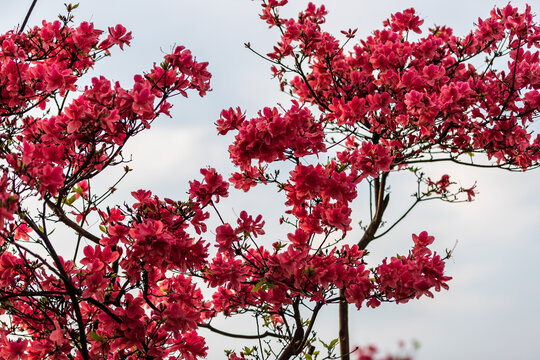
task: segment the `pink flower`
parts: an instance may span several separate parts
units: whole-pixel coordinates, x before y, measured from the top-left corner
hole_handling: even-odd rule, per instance
[[[234,242],[239,240],[235,232],[229,224],[225,224],[217,227],[216,230],[216,241],[218,244],[218,250],[219,252],[232,254],[233,252],[232,246]]]
[[[420,27],[424,21],[419,18],[416,14],[414,9],[412,8],[391,15],[391,20],[385,20],[384,25],[386,26],[390,25],[393,31],[398,32],[407,31],[411,30],[419,34],[421,33]]]
[[[476,188],[476,184],[471,187],[466,189],[464,188],[460,189],[467,194],[468,200],[469,202],[473,200],[474,197],[477,193]]]
[[[234,231],[238,234],[244,234],[244,235],[248,234],[254,237],[265,234],[263,228],[265,223],[262,219],[262,215],[258,215],[255,219],[244,211],[242,211],[237,221],[239,227]]]
[[[29,357],[27,356],[26,351],[29,341],[27,340],[22,340],[20,338],[17,342],[9,340],[5,342],[5,345],[1,345],[0,352],[5,360],[25,360]]]
[[[413,233],[412,238],[416,246],[426,247],[427,246],[433,243],[434,239],[434,236],[429,236],[427,232],[423,231],[418,235],[414,234]]]
[[[202,183],[196,180],[190,182],[190,198],[199,201],[203,206],[212,201],[212,197],[215,197],[215,203],[219,202],[220,197],[227,197],[229,184],[223,180],[222,176],[217,173],[215,169],[211,168],[207,169],[201,169],[200,171],[204,178]]]
[[[75,83],[77,79],[70,69],[65,69],[61,70],[54,64],[47,68],[45,80],[47,84],[46,90],[50,92],[57,90],[59,90],[61,96],[65,95],[66,91],[75,91],[76,89]]]
[[[26,241],[30,239],[29,234],[29,233],[33,231],[31,227],[30,227],[24,223],[20,223],[15,230],[14,238],[18,240],[26,240]]]
[[[10,221],[13,220],[13,215],[17,209],[18,203],[18,196],[11,193],[8,189],[8,178],[6,173],[3,173],[0,179],[0,229],[1,231],[6,221]]]
[[[226,135],[229,131],[234,129],[238,129],[239,127],[245,119],[245,114],[241,111],[240,107],[235,108],[237,109],[230,108],[227,110],[222,110],[220,115],[220,119],[216,121],[216,126],[220,135]]]
[[[118,45],[122,51],[125,44],[129,46],[132,38],[131,32],[127,32],[126,28],[119,24],[114,27],[108,27],[109,35],[106,40],[103,41],[100,45],[100,49],[107,49],[114,45]]]
[[[84,180],[77,183],[77,186],[75,190],[75,196],[77,199],[82,196],[85,200],[88,196],[89,186],[87,180]]]
[[[63,186],[64,182],[64,177],[63,170],[61,166],[56,166],[54,167],[48,164],[46,164],[41,171],[41,173],[38,177],[41,183],[40,186],[41,193],[48,192],[52,195],[56,195],[59,189]]]

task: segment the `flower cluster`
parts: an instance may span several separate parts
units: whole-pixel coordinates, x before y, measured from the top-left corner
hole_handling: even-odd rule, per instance
[[[365,146],[383,146],[375,152],[385,159],[385,167],[393,168],[425,159],[431,153],[441,152],[450,159],[461,161],[460,155],[484,151],[498,166],[525,169],[538,164],[540,138],[532,135],[529,126],[538,110],[540,98],[538,76],[540,72],[538,48],[540,27],[534,23],[530,7],[521,13],[510,5],[500,9],[494,9],[488,19],[479,19],[477,28],[462,39],[454,35],[449,27],[432,28],[426,36],[411,40],[410,32],[422,34],[421,26],[423,22],[412,8],[395,14],[384,23],[384,28],[354,45],[349,54],[335,37],[322,30],[326,12],[324,5],[319,8],[312,4],[294,20],[281,18],[278,11],[286,2],[264,1],[262,19],[282,31],[281,41],[268,56],[274,63],[272,70],[282,85],[304,102],[315,105],[324,112],[324,119],[332,124],[325,127],[345,134],[356,134]],[[493,60],[508,55],[508,69],[496,70]],[[469,59],[487,56],[487,68],[476,68]],[[366,148],[357,161],[369,163],[371,148]],[[509,51],[500,51],[507,43]],[[350,159],[344,153],[344,161]]]
[[[45,109],[51,98],[65,98],[68,92],[79,90],[76,85],[78,78],[94,65],[95,59],[108,52],[112,46],[129,45],[131,35],[121,24],[109,29],[109,36],[100,42],[100,35],[104,32],[94,28],[93,24],[83,23],[75,28],[57,21],[53,23],[43,22],[42,26],[20,34],[12,31],[0,37],[2,48],[0,54],[0,86],[1,93],[0,108],[3,143],[11,145],[2,147],[0,156],[8,162],[14,174],[25,183],[29,190],[34,189],[41,195],[57,195],[66,184],[68,188],[73,184],[88,177],[94,172],[120,161],[120,149],[128,139],[149,126],[152,120],[161,114],[169,114],[170,103],[166,99],[177,92],[187,96],[187,89],[196,89],[202,96],[208,91],[210,75],[206,70],[207,63],[200,63],[194,60],[189,51],[177,46],[173,54],[167,55],[163,64],[155,67],[146,75],[135,75],[133,89],[123,89],[118,82],[113,84],[104,77],[97,77],[69,104],[58,108],[58,115],[47,117],[19,116],[36,106]]]
[[[445,265],[443,259],[438,255],[426,247],[433,242],[434,237],[428,235],[425,231],[417,235],[413,233],[413,239],[415,246],[407,257],[392,257],[389,262],[386,258],[376,269],[376,278],[379,285],[378,289],[385,299],[393,299],[398,303],[406,303],[412,298],[418,298],[424,295],[429,297],[433,297],[431,290],[440,291],[441,288],[448,289],[447,281],[452,278],[444,275],[444,269]]]
[[[315,320],[318,305],[339,301],[361,306],[378,307],[384,300],[402,303],[447,288],[450,277],[444,274],[445,258],[427,248],[434,240],[425,231],[412,237],[415,245],[408,255],[391,257],[372,269],[365,267],[364,251],[369,243],[390,231],[410,210],[387,229],[381,229],[390,197],[387,178],[402,170],[409,170],[417,176],[418,186],[413,206],[431,197],[451,202],[462,201],[462,194],[470,202],[476,193],[476,185],[455,189],[448,173],[436,181],[424,176],[419,167],[424,162],[441,161],[514,170],[526,170],[540,166],[540,135],[534,132],[532,124],[539,114],[540,86],[540,27],[534,23],[530,6],[522,12],[510,5],[493,11],[464,37],[455,36],[449,27],[440,26],[424,31],[423,22],[413,8],[395,13],[367,38],[354,42],[355,30],[343,31],[345,42],[322,29],[327,15],[326,7],[311,4],[295,18],[282,17],[279,10],[289,1],[263,0],[261,18],[272,28],[278,28],[280,37],[273,49],[265,55],[247,46],[272,64],[271,70],[281,89],[295,98],[289,107],[265,108],[251,119],[240,108],[224,110],[216,124],[220,136],[232,132],[235,137],[229,148],[230,158],[238,170],[229,180],[238,188],[247,191],[258,184],[272,184],[285,193],[286,214],[280,222],[292,227],[285,241],[274,242],[272,249],[261,245],[249,234],[244,235],[226,223],[216,230],[220,254],[208,269],[208,283],[220,286],[213,296],[213,309],[227,314],[264,308],[278,333],[289,331],[290,345],[282,352],[288,356],[298,355],[307,344],[307,335],[296,340],[289,327],[292,321],[300,329],[298,304],[311,303]],[[352,204],[358,197],[360,184],[369,185],[371,213],[362,237],[355,246],[340,244],[352,227]],[[486,59],[486,66],[478,66],[477,58]],[[373,352],[367,351],[364,358],[373,358]]]
[[[206,62],[197,62],[188,49],[180,46],[146,74],[134,75],[134,86],[130,90],[103,77],[96,77],[83,89],[77,86],[78,80],[100,59],[110,54],[113,46],[123,47],[130,44],[131,34],[121,24],[109,28],[107,37],[90,22],[73,27],[69,16],[55,22],[45,22],[25,32],[11,31],[0,36],[0,246],[0,285],[1,313],[10,318],[10,324],[1,326],[0,357],[12,359],[117,359],[164,358],[173,353],[189,360],[205,356],[207,347],[196,331],[209,314],[198,287],[186,272],[202,270],[206,263],[208,244],[191,235],[205,232],[208,213],[203,210],[207,203],[227,195],[228,184],[211,169],[200,170],[206,175],[202,185],[197,180],[193,184],[194,200],[183,203],[159,199],[146,190],[133,193],[137,202],[131,208],[100,208],[98,197],[92,192],[90,181],[107,167],[123,163],[122,149],[130,138],[150,127],[152,121],[162,114],[169,115],[169,97],[195,90],[202,97],[209,89],[210,74]],[[59,253],[47,227],[52,217],[78,232],[82,255],[78,261],[65,259]],[[32,197],[43,202],[43,212],[34,215],[22,202]],[[91,216],[101,218],[102,236],[95,236],[87,227]],[[26,242],[40,244],[47,253],[47,257],[37,254]],[[54,115],[37,116],[38,108]],[[14,341],[13,336],[24,335],[24,340]],[[81,244],[81,238],[91,241],[92,245]]]
[[[323,226],[339,229],[345,233],[350,229],[350,218],[351,210],[348,204],[357,196],[356,185],[359,181],[359,177],[354,170],[349,173],[340,170],[335,161],[328,164],[313,166],[297,165],[291,173],[290,182],[285,189],[287,193],[287,200],[286,205],[293,206],[289,212],[299,219],[300,227],[310,234],[323,232]]]
[[[230,250],[226,249],[223,241],[220,242],[220,252],[207,269],[206,279],[211,287],[219,287],[213,298],[213,309],[229,315],[250,306],[259,307],[263,304],[278,309],[291,304],[293,299],[297,297],[308,299],[315,302],[326,302],[330,300],[334,289],[345,289],[346,300],[359,308],[365,304],[371,307],[377,307],[384,301],[406,302],[413,298],[418,298],[424,295],[433,297],[432,290],[448,289],[447,281],[452,278],[444,275],[444,259],[427,248],[435,239],[425,231],[412,237],[415,245],[407,257],[394,257],[389,260],[384,259],[382,264],[371,270],[366,267],[364,259],[365,253],[357,245],[334,247],[331,251],[314,253],[310,251],[312,238],[300,228],[288,235],[289,244],[275,243],[272,251],[261,246],[255,249],[242,250],[241,240],[228,224],[219,227],[220,231],[218,237],[223,238],[222,231],[228,231]]]
[[[219,133],[224,134],[233,128],[238,131],[234,142],[229,148],[232,162],[243,170],[250,170],[253,161],[270,163],[277,160],[284,160],[292,156],[302,156],[318,153],[326,149],[323,143],[324,135],[322,125],[314,119],[312,114],[308,109],[294,100],[291,107],[282,115],[277,108],[265,108],[259,112],[258,117],[248,120],[241,116],[238,108],[235,113],[232,108],[221,113],[222,117],[217,121]]]

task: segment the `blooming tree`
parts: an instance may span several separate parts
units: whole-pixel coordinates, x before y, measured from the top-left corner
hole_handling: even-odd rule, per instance
[[[393,15],[370,38],[354,43],[355,30],[343,31],[344,42],[322,30],[327,10],[311,4],[295,18],[282,18],[278,12],[288,1],[263,0],[261,18],[281,33],[280,41],[266,57],[281,88],[294,98],[288,107],[265,108],[250,120],[240,108],[224,109],[216,123],[219,134],[234,133],[229,157],[238,170],[227,181],[213,168],[201,168],[201,177],[190,182],[189,196],[179,201],[155,196],[148,190],[134,191],[131,205],[104,206],[104,202],[117,186],[96,194],[93,182],[107,167],[122,166],[130,173],[122,150],[129,139],[148,128],[159,115],[170,115],[170,97],[195,91],[203,97],[211,86],[207,63],[197,61],[185,47],[178,47],[143,74],[134,76],[134,86],[127,90],[103,77],[95,77],[83,90],[76,86],[80,78],[115,46],[129,45],[132,34],[119,24],[105,32],[88,23],[74,24],[71,13],[76,6],[67,5],[67,15],[28,30],[10,31],[0,37],[0,312],[2,316],[0,357],[8,359],[192,359],[206,357],[207,343],[198,332],[201,327],[222,335],[258,341],[241,352],[226,352],[230,359],[332,358],[339,341],[341,358],[349,359],[348,305],[377,307],[383,302],[404,303],[449,287],[444,263],[452,253],[439,254],[429,248],[435,239],[424,230],[412,235],[411,251],[385,259],[369,268],[366,249],[371,242],[385,235],[418,204],[426,200],[472,201],[476,186],[459,187],[448,174],[434,180],[422,173],[421,164],[446,161],[471,166],[524,170],[538,167],[540,138],[530,130],[540,105],[540,28],[533,22],[530,7],[521,12],[511,6],[495,10],[468,35],[459,39],[446,27],[431,28],[422,36],[421,21],[412,8]],[[287,210],[280,220],[287,241],[266,240],[262,216],[243,211],[231,222],[219,214],[219,199],[229,196],[229,184],[246,191],[263,183],[282,193]],[[411,208],[385,228],[381,227],[390,199],[388,176],[408,170],[418,180]],[[350,239],[352,206],[363,183],[371,189],[371,216],[360,239]],[[340,310],[339,339],[317,343],[313,328],[320,312],[336,303]],[[211,323],[215,317],[252,314],[260,331],[249,335],[217,328]],[[53,233],[59,225],[70,230],[76,244],[74,254],[62,252],[62,237]],[[374,358],[375,348],[362,348],[357,355],[361,359]],[[214,229],[208,226],[212,217],[221,223]],[[487,57],[485,65],[475,63],[477,57]]]
[[[419,170],[421,163],[446,161],[471,166],[524,170],[538,166],[540,137],[532,135],[529,125],[538,115],[539,96],[538,63],[539,27],[533,23],[529,7],[522,14],[510,5],[502,9],[494,9],[488,19],[479,21],[477,27],[462,39],[454,36],[451,29],[444,27],[431,28],[426,36],[420,38],[422,22],[412,8],[393,15],[384,24],[384,28],[346,50],[346,46],[354,38],[355,30],[343,31],[344,43],[321,29],[326,17],[326,8],[311,4],[296,18],[281,18],[278,9],[288,1],[269,1],[263,3],[262,19],[280,31],[281,38],[271,53],[262,56],[272,63],[272,71],[282,89],[295,97],[289,108],[265,108],[254,119],[246,120],[240,108],[225,110],[217,124],[221,134],[236,129],[235,139],[229,150],[233,163],[240,169],[231,179],[237,188],[246,190],[259,183],[275,183],[285,194],[289,217],[282,220],[294,226],[289,238],[294,244],[300,235],[314,253],[306,255],[307,262],[313,262],[326,248],[329,254],[341,253],[334,245],[327,246],[332,233],[342,239],[351,228],[351,202],[357,196],[356,187],[363,181],[369,182],[373,201],[370,220],[357,244],[359,252],[365,250],[370,242],[384,235],[420,202],[436,198],[447,201],[473,200],[475,185],[468,188],[456,187],[447,174],[433,181]],[[434,239],[423,232],[419,236],[413,235],[415,246],[408,258],[398,257],[383,262],[363,283],[358,277],[347,283],[346,276],[338,274],[336,286],[339,290],[341,356],[346,359],[349,352],[347,322],[347,303],[354,303],[358,308],[367,299],[366,306],[378,306],[381,301],[404,302],[446,286],[442,262],[422,247],[430,244]],[[390,197],[386,184],[389,174],[404,170],[411,170],[418,177],[418,188],[411,206],[402,217],[386,228],[380,229]],[[269,165],[279,161],[290,161],[294,168],[284,177],[279,176]],[[309,277],[327,276],[327,267],[321,267]],[[500,57],[508,61],[506,70],[496,70]],[[370,291],[370,284],[377,288],[378,296],[362,297]],[[474,65],[478,56],[487,57],[485,66]],[[323,296],[324,304],[334,300]],[[301,351],[301,345],[291,352]],[[290,257],[303,258],[296,253]],[[420,270],[416,275],[411,268]],[[344,244],[343,253],[348,253]]]

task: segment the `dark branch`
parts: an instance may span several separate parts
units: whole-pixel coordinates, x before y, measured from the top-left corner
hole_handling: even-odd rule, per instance
[[[199,323],[201,324],[198,324],[199,327],[209,329],[209,330],[218,334],[230,337],[244,339],[258,339],[266,337],[284,338],[283,337],[283,336],[273,333],[271,333],[267,331],[261,334],[255,335],[250,335],[236,334],[223,331],[215,328],[209,324]]]
[[[18,32],[19,34],[22,33],[27,23],[37,1],[38,0],[33,0],[33,1],[30,7],[20,28]]]
[[[300,353],[302,349],[303,345],[304,335],[305,334],[301,318],[299,307],[299,298],[296,298],[293,303],[294,316],[296,328],[293,336],[288,345],[285,347],[278,360],[286,360]]]
[[[69,295],[67,292],[63,291],[19,291],[21,292],[9,293],[5,293],[4,295],[0,296],[0,301],[3,301],[11,298],[26,297],[33,297],[56,296],[64,296]]]
[[[94,243],[99,244],[100,238],[94,235],[83,228],[78,224],[66,216],[64,211],[58,206],[52,202],[48,199],[44,199],[49,207],[55,214],[58,217],[59,221],[63,223],[74,230],[78,232],[78,233]]]
[[[345,288],[340,289],[339,315],[339,332],[340,352],[342,360],[350,360],[350,351],[349,332],[348,317],[349,319],[348,310],[348,305],[347,301],[345,297]]]
[[[388,173],[383,173],[379,182],[376,178],[375,186],[376,208],[375,215],[372,220],[358,244],[359,248],[362,250],[366,249],[367,245],[375,238],[375,234],[381,224],[383,215],[385,211],[389,201],[389,194],[385,194],[386,178],[387,180]]]

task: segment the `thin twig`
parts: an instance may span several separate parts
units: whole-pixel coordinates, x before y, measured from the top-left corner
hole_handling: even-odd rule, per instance
[[[255,335],[247,335],[230,333],[222,330],[220,330],[208,324],[201,323],[196,325],[199,327],[208,329],[213,332],[218,333],[218,334],[230,337],[244,339],[258,339],[270,336],[270,337],[283,338],[283,336],[273,333],[271,333],[267,331],[261,334]]]

